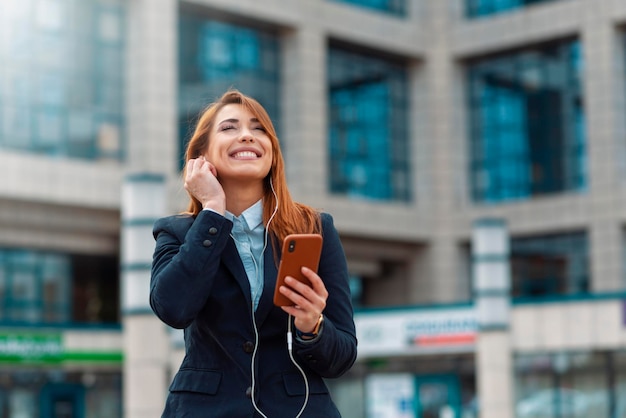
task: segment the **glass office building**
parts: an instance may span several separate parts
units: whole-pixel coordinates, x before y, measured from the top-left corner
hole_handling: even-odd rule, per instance
[[[350,373],[326,382],[344,418],[626,417],[626,328],[624,319],[626,279],[626,2],[613,0],[397,0],[233,1],[135,0],[3,0],[0,9],[0,417],[140,418],[160,415],[172,376],[185,354],[179,333],[162,325],[147,305],[154,219],[185,210],[187,199],[181,184],[182,154],[199,112],[230,87],[252,95],[266,107],[279,133],[292,197],[333,214],[348,259],[360,353]]]
[[[50,190],[77,187],[76,180],[63,184],[56,169],[42,169],[41,163],[54,161],[66,166],[104,163],[118,165],[124,160],[125,134],[124,82],[126,45],[126,2],[119,0],[85,1],[53,0],[7,0],[0,5],[0,152],[3,156],[3,165],[14,174],[3,174],[5,186],[22,192],[20,197],[7,193],[6,187],[1,194],[3,219],[0,229],[0,359],[0,415],[4,417],[116,417],[121,415],[122,349],[120,342],[118,226],[116,209],[86,208],[83,202],[70,202],[27,191],[14,165],[38,172],[35,182]],[[111,244],[100,245],[103,238]]]

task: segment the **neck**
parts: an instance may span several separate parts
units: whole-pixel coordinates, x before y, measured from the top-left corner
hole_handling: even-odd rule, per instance
[[[244,186],[240,184],[235,187],[222,184],[225,192],[226,200],[226,209],[236,216],[240,216],[242,212],[250,207],[263,197],[263,187],[262,183],[256,182],[257,183]]]

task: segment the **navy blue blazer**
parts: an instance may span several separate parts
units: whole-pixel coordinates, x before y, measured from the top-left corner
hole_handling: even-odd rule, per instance
[[[253,313],[249,281],[234,242],[230,235],[233,222],[211,211],[202,211],[196,217],[180,215],[163,218],[155,223],[153,233],[156,240],[150,283],[150,305],[157,316],[165,323],[175,328],[184,329],[186,355],[170,387],[163,417],[248,417],[259,416],[254,410],[251,397],[252,373],[252,355],[255,345],[254,317],[258,331],[259,341],[254,369],[256,404],[267,417],[295,417],[304,402],[305,386],[303,378],[289,358],[286,340],[288,314],[273,305],[273,295],[277,273],[272,246],[268,244],[264,256],[264,288],[257,310]],[[322,213],[323,247],[318,273],[324,282],[329,294],[324,312],[325,319],[321,334],[311,343],[293,338],[293,356],[306,373],[311,395],[302,417],[341,417],[322,378],[337,378],[351,368],[356,358],[357,344],[345,255],[331,216]]]

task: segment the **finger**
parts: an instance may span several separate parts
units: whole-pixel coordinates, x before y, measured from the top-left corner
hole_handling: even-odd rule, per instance
[[[195,160],[193,159],[191,159],[187,161],[187,164],[185,172],[186,176],[185,176],[188,181],[191,177],[194,171]]]
[[[326,297],[322,297],[318,295],[308,286],[298,282],[293,278],[288,276],[286,279],[287,286],[283,286],[280,290],[282,294],[289,298],[296,306],[296,309],[302,313],[298,316],[303,319],[308,318],[307,320],[315,321],[324,310],[326,306]],[[292,284],[301,290],[295,290],[290,287]]]
[[[292,301],[295,305],[285,311],[298,318],[309,321],[313,321],[318,318],[324,307],[324,303],[319,301],[319,300],[314,303],[305,297],[286,286],[282,286],[285,288],[281,289],[281,293]]]
[[[309,310],[311,309],[311,302],[305,297],[300,293],[292,287],[291,283],[289,283],[289,277],[286,278],[286,283],[289,284],[288,286],[284,285],[279,288],[279,291],[285,296],[292,302],[294,303],[293,309],[300,311]]]
[[[305,315],[305,312],[299,309],[298,309],[294,306],[281,306],[281,309],[285,312],[290,315],[295,319],[302,318],[303,315]]]
[[[215,166],[209,162],[207,162],[207,163],[209,170],[214,177],[217,177],[217,171]]]
[[[319,295],[325,299],[328,297],[328,293],[324,283],[318,274],[312,270],[306,267],[302,267],[301,270],[302,274],[311,282],[311,286],[315,293]]]
[[[320,301],[321,299],[320,295],[317,294],[312,287],[305,283],[303,283],[288,275],[285,279],[285,283],[287,286],[287,288],[311,303],[315,303]],[[298,305],[303,305],[300,303],[298,303],[298,300],[294,300]]]

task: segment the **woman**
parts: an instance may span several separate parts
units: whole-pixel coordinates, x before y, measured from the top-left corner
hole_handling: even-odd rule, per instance
[[[162,321],[175,328],[184,328],[186,355],[171,385],[163,417],[340,417],[322,379],[342,376],[355,362],[357,346],[345,256],[331,216],[292,201],[287,187],[281,150],[269,116],[257,101],[232,89],[206,109],[199,119],[185,154],[184,186],[191,198],[187,213],[158,220],[153,227],[156,245],[153,261],[150,292],[150,306]],[[289,278],[279,292],[292,301],[294,306],[274,307],[273,296],[282,239],[290,233],[320,233],[323,237],[323,246],[318,272],[303,268],[302,273],[310,282],[310,286]]]

